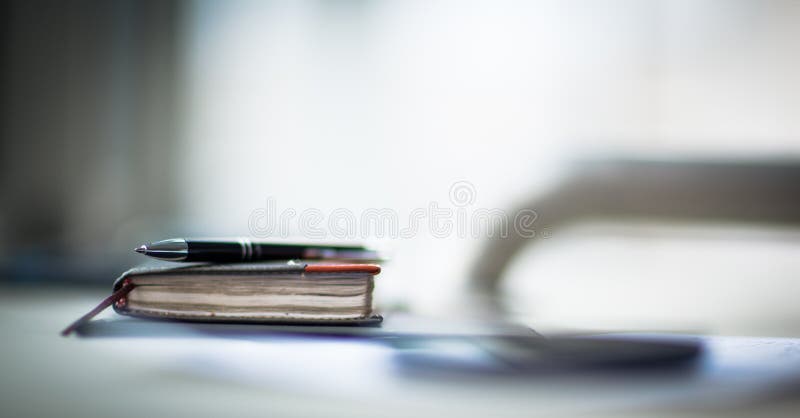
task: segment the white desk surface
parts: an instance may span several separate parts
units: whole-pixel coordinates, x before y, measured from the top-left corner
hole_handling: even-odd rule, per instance
[[[354,339],[300,338],[263,338],[160,336],[88,338],[58,336],[62,328],[105,295],[101,291],[69,290],[62,288],[4,288],[0,288],[0,327],[3,337],[0,346],[0,415],[9,417],[50,416],[68,417],[241,416],[443,417],[528,416],[641,416],[800,416],[800,340],[781,338],[705,337],[705,354],[693,371],[677,378],[658,375],[532,375],[521,378],[488,378],[472,375],[429,378],[405,374],[395,360],[395,352],[387,346]],[[107,310],[101,317],[112,321],[117,315]]]

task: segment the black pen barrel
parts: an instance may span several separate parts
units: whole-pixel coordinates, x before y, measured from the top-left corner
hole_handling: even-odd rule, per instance
[[[305,246],[279,245],[264,243],[255,243],[249,240],[229,241],[217,241],[187,240],[188,248],[187,261],[224,262],[282,260],[303,258],[305,251]]]
[[[138,247],[135,251],[161,260],[191,262],[227,262],[272,261],[298,259],[321,260],[331,259],[344,260],[374,260],[380,258],[376,252],[357,245],[308,245],[253,241],[247,238],[242,238],[225,240],[197,239],[185,239],[180,238],[159,241]]]

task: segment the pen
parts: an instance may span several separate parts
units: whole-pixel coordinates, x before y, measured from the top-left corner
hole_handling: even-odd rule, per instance
[[[313,260],[336,260],[373,261],[381,259],[377,251],[358,245],[326,245],[279,243],[253,240],[246,238],[224,239],[190,239],[179,238],[163,240],[141,245],[134,250],[138,253],[164,260],[182,262],[235,262],[302,259]]]

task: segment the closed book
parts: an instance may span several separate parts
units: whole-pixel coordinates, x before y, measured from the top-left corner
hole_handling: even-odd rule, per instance
[[[177,319],[195,321],[225,321],[234,322],[335,324],[352,325],[379,323],[382,318],[373,312],[372,297],[374,278],[380,271],[380,266],[369,264],[319,264],[262,262],[258,263],[210,264],[174,267],[146,268],[134,268],[124,273],[114,284],[115,293],[126,285],[131,287],[127,294],[113,302],[114,309],[121,314],[141,317]]]

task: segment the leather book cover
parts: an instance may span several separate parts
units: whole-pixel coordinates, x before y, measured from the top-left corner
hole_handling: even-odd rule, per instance
[[[201,264],[172,267],[139,267],[126,271],[114,282],[113,291],[118,293],[125,284],[134,284],[127,295],[116,300],[112,306],[117,313],[130,316],[150,318],[208,322],[252,322],[269,324],[350,325],[378,325],[383,318],[371,311],[373,282],[373,277],[380,272],[380,266],[371,264],[309,263],[291,263],[257,262],[258,263]],[[276,314],[267,316],[239,315],[228,315],[222,316],[205,313],[199,314],[167,312],[140,308],[132,308],[126,300],[137,290],[136,281],[145,278],[154,281],[168,277],[178,277],[201,281],[209,278],[222,279],[229,277],[234,281],[239,277],[250,276],[267,279],[271,277],[290,278],[295,277],[313,285],[314,279],[328,279],[338,277],[363,277],[368,279],[368,288],[366,293],[368,312],[356,317],[340,318],[326,317],[322,315],[299,318]]]

